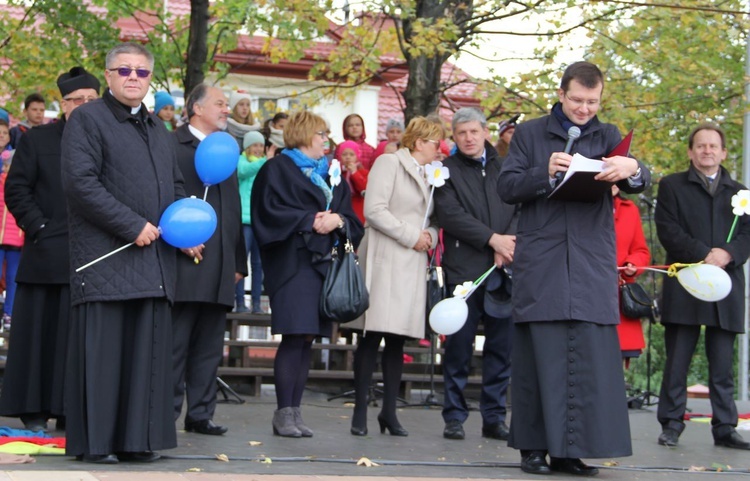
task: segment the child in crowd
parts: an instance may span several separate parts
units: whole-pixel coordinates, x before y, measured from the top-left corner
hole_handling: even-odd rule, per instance
[[[2,150],[0,157],[2,161],[2,171],[0,175],[0,209],[1,213],[0,224],[0,265],[5,261],[5,276],[6,292],[2,318],[2,328],[7,331],[11,326],[11,317],[16,288],[15,280],[20,258],[24,237],[23,231],[18,227],[16,221],[5,204],[5,183],[12,159],[14,150]]]
[[[365,142],[366,135],[363,118],[357,114],[349,114],[344,120],[342,128],[345,140],[350,140],[354,142],[358,145],[360,150],[358,158],[361,164],[369,171],[375,159],[374,154],[374,148]],[[335,158],[341,159],[337,148]]]
[[[0,117],[0,152],[7,150],[11,150],[10,143],[10,130],[8,120]]]
[[[231,115],[228,119],[227,132],[237,140],[240,148],[244,150],[243,143],[244,135],[251,131],[259,131],[261,127],[260,123],[256,123],[251,106],[252,98],[250,94],[244,91],[240,90],[231,93],[229,99],[229,104],[231,111]]]
[[[269,119],[264,123],[264,127],[262,130],[264,137],[279,151],[285,147],[283,139],[283,134],[284,128],[288,120],[289,116],[286,112],[280,112],[275,114],[273,118]]]
[[[45,106],[44,98],[39,93],[32,93],[25,98],[24,103],[24,108],[23,112],[26,118],[10,130],[10,145],[12,149],[16,149],[22,135],[30,128],[40,125],[44,122]]]
[[[386,124],[386,140],[381,141],[378,145],[372,159],[376,159],[384,153],[391,153],[400,148],[401,139],[404,131],[404,124],[399,120],[391,117]],[[389,144],[395,144],[396,149],[394,150],[385,151]]]
[[[350,189],[352,206],[354,211],[362,223],[365,223],[363,210],[364,206],[364,197],[369,173],[369,169],[363,166],[359,159],[360,153],[359,145],[355,141],[348,140],[338,145],[337,151],[339,156],[338,158],[341,163],[343,175]]]
[[[153,113],[157,115],[162,120],[163,120],[166,127],[170,132],[175,130],[178,126],[175,117],[175,100],[167,91],[159,91],[154,94],[155,104]]]
[[[254,236],[251,226],[251,206],[250,201],[252,189],[257,173],[267,160],[264,153],[266,140],[259,131],[250,131],[243,136],[243,151],[240,156],[237,169],[242,209],[243,232],[246,245],[246,255],[250,254],[251,264],[251,291],[252,313],[260,314],[264,313],[261,306],[261,297],[263,277],[259,246]],[[244,278],[238,282],[235,296],[236,312],[248,312],[244,300]]]

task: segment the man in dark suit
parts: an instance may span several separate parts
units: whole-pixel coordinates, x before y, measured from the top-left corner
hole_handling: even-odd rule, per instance
[[[455,113],[452,121],[453,135],[459,150],[444,161],[450,172],[450,178],[435,192],[435,210],[439,225],[443,228],[445,248],[443,263],[450,292],[457,285],[476,279],[492,265],[507,266],[512,262],[515,245],[512,224],[515,207],[502,201],[497,192],[496,186],[501,166],[498,154],[486,139],[488,131],[486,118],[478,109],[462,108]],[[491,302],[494,295],[486,290],[490,280],[510,282],[505,272],[493,272],[492,277],[468,299],[468,319],[460,330],[447,338],[443,363],[445,390],[443,416],[445,422],[444,437],[450,439],[465,439],[463,424],[469,414],[463,391],[467,384],[478,326],[482,323],[486,340],[483,347],[482,382],[480,409],[483,421],[482,436],[507,441],[508,429],[506,423],[506,396],[511,370],[511,334],[510,303],[508,298],[504,309]],[[498,285],[495,289],[505,291],[506,286]]]
[[[59,76],[57,82],[60,91],[63,116],[58,121],[31,129],[21,137],[5,185],[5,202],[26,236],[15,281],[18,285],[12,316],[16,321],[13,325],[13,338],[4,375],[0,411],[5,416],[19,416],[26,429],[34,431],[46,430],[48,418],[57,417],[57,427],[64,430],[63,403],[63,386],[70,302],[69,247],[67,213],[61,178],[61,142],[67,119],[76,108],[99,97],[100,81],[82,67],[75,67]]]
[[[742,215],[732,237],[728,238],[734,219],[732,197],[747,188],[732,179],[728,171],[721,166],[727,155],[724,132],[715,124],[701,124],[692,131],[688,140],[688,153],[691,163],[687,171],[669,175],[659,182],[658,200],[655,215],[658,236],[666,251],[668,264],[702,262],[723,268],[732,279],[732,289],[726,298],[717,302],[706,302],[693,297],[672,277],[665,278],[662,312],[662,322],[665,328],[666,357],[657,415],[663,430],[658,439],[659,445],[676,446],[680,435],[685,428],[684,417],[687,398],[687,373],[701,330],[705,325],[705,346],[709,364],[709,392],[712,408],[712,432],[716,446],[749,450],[750,446],[736,431],[738,416],[734,400],[733,357],[736,334],[744,332],[745,289],[744,264],[750,254],[750,216]]]
[[[223,435],[228,428],[213,423],[217,391],[216,379],[218,367],[222,357],[226,314],[234,305],[234,285],[247,274],[241,225],[241,209],[237,177],[234,173],[230,178],[219,184],[210,186],[206,200],[213,206],[217,216],[217,230],[206,243],[178,254],[176,301],[173,310],[173,347],[175,420],[179,417],[185,395],[187,395],[187,411],[184,424],[186,431],[210,435]],[[200,84],[189,95],[186,106],[190,122],[177,129],[174,136],[179,166],[185,180],[185,194],[203,197],[204,186],[195,169],[195,155],[198,145],[207,135],[225,129],[230,112],[226,98],[221,89]]]

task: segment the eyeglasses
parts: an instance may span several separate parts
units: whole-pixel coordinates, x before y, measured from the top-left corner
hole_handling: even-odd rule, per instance
[[[441,145],[439,140],[428,139],[424,139],[425,142],[429,142],[435,144],[437,146]]]
[[[71,97],[67,98],[63,98],[63,100],[67,102],[71,102],[76,105],[80,105],[93,101],[97,99],[97,97]]]
[[[587,107],[592,108],[598,107],[600,103],[600,99],[592,99],[586,100],[584,99],[572,98],[568,96],[567,92],[563,95],[576,107],[580,107],[585,104]]]
[[[329,138],[329,136],[327,132],[325,131],[318,131],[320,132],[315,132],[315,134],[320,136],[325,139]]]
[[[134,70],[138,78],[147,78],[151,74],[151,70],[139,68],[121,67],[115,68],[108,68],[107,70],[111,72],[116,71],[120,77],[129,77]]]

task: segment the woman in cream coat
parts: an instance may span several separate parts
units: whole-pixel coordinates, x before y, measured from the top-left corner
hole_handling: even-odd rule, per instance
[[[403,348],[406,338],[424,338],[425,327],[427,250],[434,247],[437,241],[437,228],[423,226],[430,191],[423,172],[423,166],[435,160],[443,134],[442,126],[418,116],[409,123],[402,140],[403,148],[394,153],[380,156],[371,168],[364,206],[366,225],[365,236],[360,246],[359,254],[370,296],[370,307],[362,317],[348,326],[363,330],[354,358],[355,405],[351,429],[352,435],[367,435],[367,399],[381,339],[385,339],[385,346],[382,356],[384,391],[383,407],[378,417],[381,433],[387,429],[391,435],[407,436],[408,432],[400,425],[396,416],[396,404],[403,367]]]

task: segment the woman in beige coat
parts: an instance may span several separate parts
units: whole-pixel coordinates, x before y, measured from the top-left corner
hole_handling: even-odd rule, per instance
[[[406,338],[424,338],[425,324],[427,250],[435,246],[437,239],[437,228],[423,226],[430,191],[425,179],[423,166],[435,160],[443,134],[442,126],[418,116],[409,123],[402,140],[403,148],[394,153],[381,155],[371,168],[364,206],[366,230],[359,252],[370,297],[370,307],[363,316],[348,327],[363,329],[354,358],[355,405],[351,429],[352,435],[367,435],[367,398],[381,340],[386,339],[381,361],[384,385],[383,407],[378,417],[381,433],[387,429],[391,435],[407,436],[408,432],[400,425],[396,416],[396,404],[403,368],[403,348]]]

